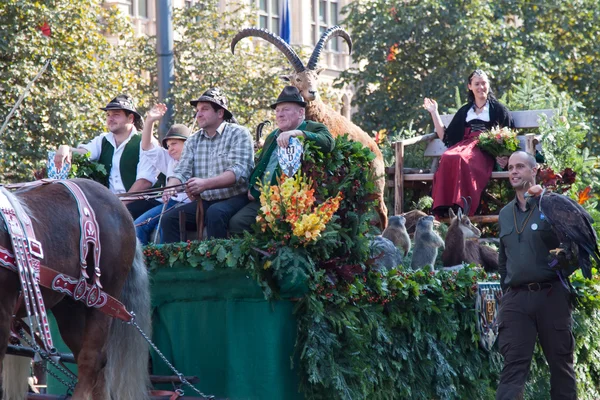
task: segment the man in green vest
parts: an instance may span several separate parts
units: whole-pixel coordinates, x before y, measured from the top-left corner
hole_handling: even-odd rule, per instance
[[[331,152],[335,146],[335,142],[327,127],[321,123],[305,120],[305,110],[306,104],[295,86],[286,86],[281,93],[271,108],[275,110],[277,128],[268,135],[249,181],[248,197],[250,201],[247,205],[234,215],[229,222],[229,234],[240,234],[250,229],[255,222],[258,211],[260,207],[258,181],[271,185],[276,184],[277,177],[282,173],[278,162],[277,147],[287,148],[290,138],[295,137],[302,137],[306,140],[312,141],[324,152]]]
[[[115,194],[138,191],[150,188],[156,181],[158,173],[152,164],[140,158],[141,146],[141,136],[138,132],[143,128],[142,118],[135,108],[132,99],[128,96],[122,94],[111,100],[102,110],[106,112],[106,122],[109,132],[97,136],[88,143],[79,145],[75,148],[65,145],[60,145],[56,152],[55,159],[56,166],[59,170],[63,162],[71,163],[71,154],[75,152],[81,154],[90,153],[90,159],[104,165],[108,174],[108,187]],[[127,203],[128,208],[134,219],[147,211],[147,202],[142,200]]]

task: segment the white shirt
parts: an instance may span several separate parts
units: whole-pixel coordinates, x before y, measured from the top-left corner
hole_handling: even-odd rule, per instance
[[[100,156],[102,148],[102,141],[104,137],[115,149],[113,154],[112,165],[109,177],[109,188],[113,193],[118,194],[127,192],[122,181],[120,171],[120,160],[125,147],[132,137],[137,132],[134,127],[128,138],[117,147],[114,137],[113,132],[104,133],[96,137],[86,144],[80,144],[76,147],[82,148],[90,152],[90,160],[97,161]],[[141,157],[142,153],[141,144],[140,145],[140,158],[137,167],[136,176],[136,180],[143,179],[148,180],[152,185],[156,182],[158,174],[156,169],[147,159],[145,160]]]
[[[487,122],[491,121],[490,120],[489,105],[489,101],[487,101],[483,108],[481,113],[480,114],[476,114],[474,107],[470,107],[467,113],[466,120],[464,121],[468,122],[472,120],[477,119]]]
[[[179,162],[170,156],[167,149],[158,145],[158,143],[153,142],[154,147],[146,151],[142,150],[140,158],[140,163],[143,159],[152,164],[156,169],[167,177],[172,175],[174,169]],[[172,197],[173,201],[188,203],[190,200],[185,192],[182,192]],[[162,199],[158,198],[156,199],[162,202]]]

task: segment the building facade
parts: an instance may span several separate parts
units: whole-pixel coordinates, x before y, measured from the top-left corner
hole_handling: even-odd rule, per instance
[[[290,44],[294,46],[301,46],[311,52],[323,32],[329,28],[338,24],[341,19],[341,9],[352,0],[246,0],[257,9],[257,27],[268,29],[276,34],[280,34],[280,26],[285,2],[288,1],[291,27]],[[136,34],[156,35],[156,0],[104,0],[103,5],[108,6],[116,6],[131,16]],[[322,85],[331,85],[341,72],[349,68],[351,61],[346,43],[340,38],[331,39],[326,48],[321,54],[318,64],[326,69],[321,74]],[[342,89],[332,89],[338,101],[337,107],[342,114],[349,118],[351,114],[351,102],[353,93],[350,87]],[[197,1],[195,0],[171,0],[173,8],[192,7]],[[219,7],[225,11],[228,7],[230,2],[226,0],[214,0],[219,2]]]

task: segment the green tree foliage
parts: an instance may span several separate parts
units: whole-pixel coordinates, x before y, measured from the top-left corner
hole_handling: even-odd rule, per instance
[[[226,11],[219,10],[219,3],[212,0],[203,0],[186,9],[176,9],[173,16],[174,40],[175,77],[171,94],[175,108],[174,122],[191,124],[195,113],[188,101],[198,98],[208,87],[218,86],[223,89],[229,100],[231,110],[240,123],[253,131],[257,124],[265,119],[273,119],[271,111],[268,107],[278,95],[285,84],[278,77],[284,70],[280,67],[287,67],[288,63],[283,54],[270,45],[245,39],[236,45],[236,54],[232,55],[230,49],[231,40],[240,29],[253,26],[255,16],[247,2],[230,2]],[[140,65],[146,65],[152,77],[147,93],[154,94],[157,59],[156,52],[156,36],[140,38]]]
[[[9,123],[7,131],[0,138],[0,182],[32,180],[32,172],[46,157],[46,152],[63,143],[75,145],[105,131],[104,113],[99,109],[118,93],[129,93],[134,99],[141,114],[157,100],[156,37],[134,37],[129,17],[115,7],[105,8],[96,0],[51,0],[40,2],[7,0],[0,3],[0,96],[0,125],[26,86],[49,58],[53,60],[51,66],[37,81]],[[288,62],[282,54],[271,46],[245,39],[237,45],[235,56],[229,50],[231,39],[239,29],[253,25],[251,7],[245,2],[229,3],[225,12],[219,11],[217,1],[203,0],[188,9],[177,9],[174,13],[174,60],[176,74],[171,95],[175,106],[174,121],[192,125],[194,112],[189,102],[211,86],[220,86],[228,96],[231,108],[240,123],[253,130],[257,123],[273,116],[268,106],[276,97],[284,84],[277,76],[288,69]],[[47,21],[52,33],[46,38],[39,29]]]
[[[22,91],[43,65],[48,58],[52,58],[51,66],[36,82],[31,91],[14,115],[0,141],[0,182],[31,178],[35,161],[45,159],[47,150],[56,148],[59,143],[73,144],[102,130],[104,123],[103,113],[97,108],[104,105],[119,92],[129,92],[135,94],[135,88],[140,83],[139,69],[132,66],[128,57],[131,51],[133,33],[127,21],[113,9],[103,9],[99,2],[90,0],[50,0],[42,2],[7,0],[0,3],[0,96],[0,123],[2,123]],[[51,37],[44,36],[39,29],[46,21],[51,28]],[[121,46],[117,48],[110,43],[109,36],[120,40]]]
[[[349,71],[344,76],[344,81],[354,83],[358,89],[354,99],[360,111],[356,117],[357,123],[367,130],[374,131],[384,128],[393,132],[398,131],[414,119],[415,126],[422,129],[429,123],[429,115],[421,109],[423,97],[433,97],[438,101],[442,114],[456,105],[455,86],[460,85],[462,98],[466,99],[466,78],[474,68],[483,68],[491,76],[493,89],[500,95],[506,93],[513,84],[521,84],[529,79],[540,84],[552,83],[586,105],[591,115],[598,114],[599,100],[593,90],[598,72],[593,67],[598,50],[596,22],[599,13],[596,1],[588,0],[573,2],[531,2],[522,0],[506,2],[444,0],[398,1],[375,0],[368,2],[352,2],[345,10],[347,14],[345,24],[351,27],[354,41],[354,59],[360,67]]]

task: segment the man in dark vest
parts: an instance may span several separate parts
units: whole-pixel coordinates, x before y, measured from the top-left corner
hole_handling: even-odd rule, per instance
[[[277,147],[286,148],[291,137],[302,137],[315,143],[324,153],[332,152],[335,142],[327,127],[321,123],[305,120],[305,110],[306,104],[295,86],[286,86],[281,93],[271,108],[275,110],[277,129],[270,133],[266,139],[249,182],[248,198],[250,202],[230,219],[228,231],[232,234],[240,234],[248,230],[255,223],[260,203],[259,199],[260,195],[257,183],[262,182],[269,185],[274,185],[281,172],[278,161]]]
[[[60,145],[55,156],[55,163],[59,170],[63,162],[70,163],[72,151],[81,154],[90,153],[90,159],[104,165],[108,174],[108,187],[115,194],[138,191],[150,188],[156,181],[158,173],[152,164],[140,159],[141,145],[141,135],[137,132],[143,128],[142,118],[135,108],[132,99],[126,95],[118,95],[105,107],[100,109],[106,112],[106,122],[109,132],[97,136],[86,144],[79,144],[75,149],[67,145]],[[127,206],[134,219],[147,211],[147,202],[141,201],[128,202]]]
[[[249,201],[246,195],[249,177],[253,167],[253,149],[252,138],[248,129],[230,121],[234,121],[233,115],[228,108],[228,100],[219,88],[211,88],[190,103],[196,110],[196,120],[200,129],[186,141],[179,163],[169,177],[168,186],[185,183],[187,193],[192,202],[181,206],[164,214],[161,223],[164,243],[176,242],[180,240],[179,211],[185,211],[188,230],[195,229],[201,221],[196,222],[197,207],[202,207],[207,238],[226,238],[229,219]],[[168,189],[163,197],[165,201],[174,193]]]

